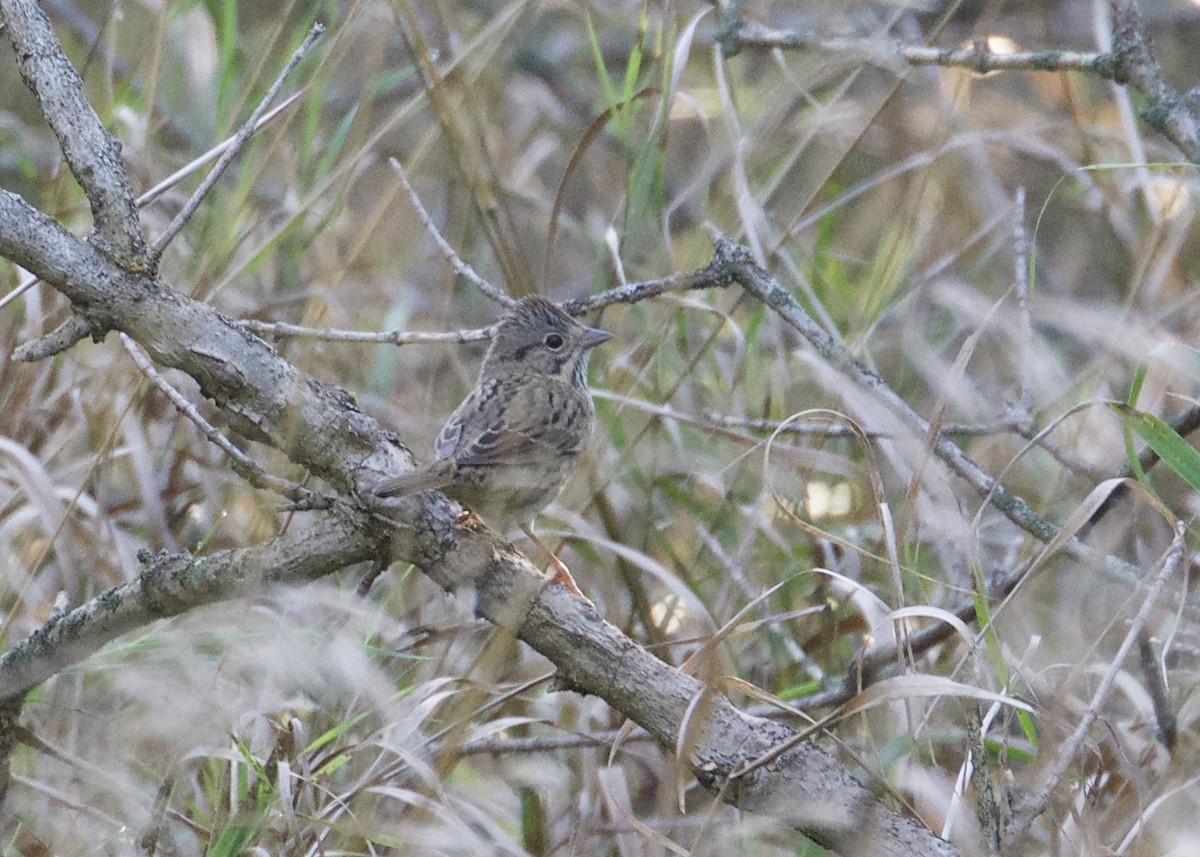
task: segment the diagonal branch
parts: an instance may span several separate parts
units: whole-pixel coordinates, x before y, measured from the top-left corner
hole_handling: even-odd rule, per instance
[[[156,277],[120,267],[15,194],[0,189],[0,253],[40,277],[72,301],[77,313],[87,320],[93,333],[116,330],[127,334],[141,345],[159,365],[183,370],[199,383],[202,393],[222,406],[232,427],[248,439],[273,445],[298,463],[345,491],[363,479],[367,485],[412,463],[412,457],[396,437],[360,412],[344,389],[322,383],[302,373],[262,341],[213,308],[174,291]]]
[[[107,642],[159,620],[205,605],[259,594],[270,584],[307,582],[377,554],[381,544],[367,532],[359,516],[329,513],[320,515],[310,526],[297,528],[252,548],[223,551],[207,556],[142,552],[143,570],[132,581],[104,592],[78,608],[51,620],[0,656],[0,700],[15,697],[100,650]]]
[[[188,221],[231,163],[241,152],[259,126],[270,105],[278,95],[286,79],[324,32],[324,25],[316,22],[278,75],[266,94],[221,154],[216,163],[162,233],[156,237],[148,249],[148,256],[151,267],[156,267],[164,250]]]
[[[133,193],[120,157],[120,144],[106,129],[84,94],[82,81],[74,67],[62,51],[47,17],[38,5],[28,0],[0,0],[0,19],[11,43],[23,78],[38,100],[43,114],[57,137],[69,168],[87,197],[95,224],[97,244],[105,255],[125,266],[137,269],[144,268],[145,249]]]
[[[414,561],[443,586],[474,585],[477,613],[499,625],[514,628],[518,637],[555,663],[560,685],[596,695],[645,728],[666,748],[679,748],[681,726],[696,699],[706,699],[705,716],[690,723],[686,738],[686,759],[696,777],[732,805],[786,821],[824,845],[845,853],[875,854],[954,855],[958,851],[913,820],[884,806],[838,762],[813,742],[804,741],[780,756],[772,766],[732,780],[732,772],[780,743],[794,740],[795,732],[781,724],[744,714],[701,682],[658,659],[562,587],[545,587],[542,575],[528,560],[484,527],[469,522],[456,526],[454,508],[425,494],[427,506],[417,511],[415,527],[402,526],[392,542],[393,557]],[[14,695],[80,661],[112,639],[164,617],[207,604],[258,593],[269,584],[305,582],[375,555],[393,531],[370,524],[368,517],[345,511],[319,514],[311,525],[256,546],[197,558],[182,554],[145,555],[145,568],[132,583],[111,590],[48,624],[0,657],[0,687]]]

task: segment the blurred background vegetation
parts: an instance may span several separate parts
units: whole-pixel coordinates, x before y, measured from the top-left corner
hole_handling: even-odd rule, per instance
[[[906,68],[886,52],[894,40],[954,46],[1003,35],[1018,48],[1094,49],[1105,2],[750,3],[741,12],[770,26],[862,39],[856,51],[720,51],[721,12],[702,3],[98,2],[43,2],[142,193],[233,134],[315,19],[329,30],[284,90],[304,93],[255,139],[163,259],[166,281],[234,317],[358,331],[467,329],[492,323],[499,309],[453,273],[414,213],[388,160],[401,160],[445,238],[485,277],[511,291],[565,299],[705,265],[712,226],[754,247],[780,282],[924,416],[941,416],[972,457],[1049,519],[1061,523],[1126,455],[1120,422],[1098,401],[1125,398],[1138,367],[1147,369],[1138,407],[1170,418],[1197,394],[1196,173],[1136,117],[1137,97],[1089,76]],[[674,758],[636,734],[612,747],[622,719],[599,700],[548,691],[548,662],[503,640],[420,574],[395,567],[362,599],[353,593],[364,570],[258,600],[216,605],[127,638],[36,690],[22,720],[41,743],[16,753],[0,849],[25,855],[40,839],[57,854],[637,854],[820,853],[794,830],[714,804]],[[605,617],[674,665],[761,593],[778,584],[703,668],[799,703],[842,680],[859,645],[890,633],[889,608],[957,605],[982,576],[1010,569],[1042,548],[943,468],[868,392],[852,387],[765,309],[731,288],[608,308],[591,321],[617,334],[592,360],[600,423],[591,458],[539,524]],[[45,621],[61,592],[71,606],[137,574],[139,548],[204,551],[252,544],[292,524],[276,497],[250,490],[109,338],[34,365],[4,363],[0,392],[0,635],[10,645]],[[1155,740],[1152,706],[1132,660],[1070,779],[1035,833],[1045,853],[1183,854],[1196,837],[1196,640],[1185,614],[1165,608],[1153,627],[1181,732],[1173,754]],[[1016,794],[1074,725],[1122,637],[1130,583],[1065,558],[1049,564],[998,612],[986,647],[971,654],[957,639],[935,649],[919,669],[1023,696],[1040,709],[1031,729],[997,717],[987,738],[988,764]],[[281,337],[276,347],[307,373],[344,386],[426,459],[441,422],[473,383],[483,344],[403,346]],[[892,701],[836,725],[821,741],[887,799],[941,831],[965,751],[971,704],[948,700]],[[0,182],[83,234],[89,212],[10,57],[0,63]],[[1181,91],[1200,82],[1200,6],[1160,0],[1143,4],[1158,56]],[[1170,527],[1146,500],[1128,499],[1088,539],[1093,546],[1148,569],[1170,540]],[[0,310],[0,348],[5,353],[63,320],[68,306],[40,286]],[[148,234],[157,235],[199,181],[194,175],[143,210]],[[1197,498],[1181,479],[1156,471],[1153,484],[1175,515],[1194,515]],[[1037,257],[1028,316],[1017,302],[1018,224]],[[250,450],[276,472],[300,476],[277,452]],[[1028,436],[1061,419],[1045,443],[1026,450]],[[22,273],[2,263],[0,288],[13,290]],[[850,418],[872,436],[867,445],[845,431]]]

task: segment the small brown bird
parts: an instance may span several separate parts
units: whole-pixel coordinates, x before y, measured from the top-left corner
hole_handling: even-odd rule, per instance
[[[403,475],[380,482],[371,490],[381,498],[439,489],[504,534],[518,524],[528,537],[550,555],[557,582],[582,595],[565,565],[533,534],[532,523],[537,514],[557,497],[591,436],[595,411],[587,383],[587,368],[591,349],[611,338],[611,333],[582,325],[543,297],[524,298],[502,318],[482,365],[476,386],[450,417],[435,441],[436,460]]]

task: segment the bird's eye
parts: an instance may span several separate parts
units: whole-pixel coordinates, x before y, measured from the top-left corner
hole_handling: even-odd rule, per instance
[[[564,340],[562,336],[556,333],[549,333],[544,339],[544,344],[552,350],[559,350],[564,344]]]

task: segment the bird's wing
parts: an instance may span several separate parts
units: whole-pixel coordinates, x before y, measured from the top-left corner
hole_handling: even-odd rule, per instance
[[[448,439],[453,435],[454,445],[447,455],[442,450],[443,436],[439,436],[438,455],[452,458],[458,466],[519,465],[541,461],[548,455],[577,454],[587,442],[587,432],[580,432],[576,422],[586,419],[586,404],[566,389],[541,385],[524,385],[510,392],[504,408],[474,410],[476,420],[464,420],[451,432],[449,422],[442,435]],[[499,390],[494,395],[500,395],[506,391]]]
[[[500,384],[494,381],[485,381],[476,386],[451,415],[435,440],[435,454],[438,459],[453,458],[464,438],[464,427],[468,427],[479,420],[479,415],[498,410],[490,403],[504,394]]]

